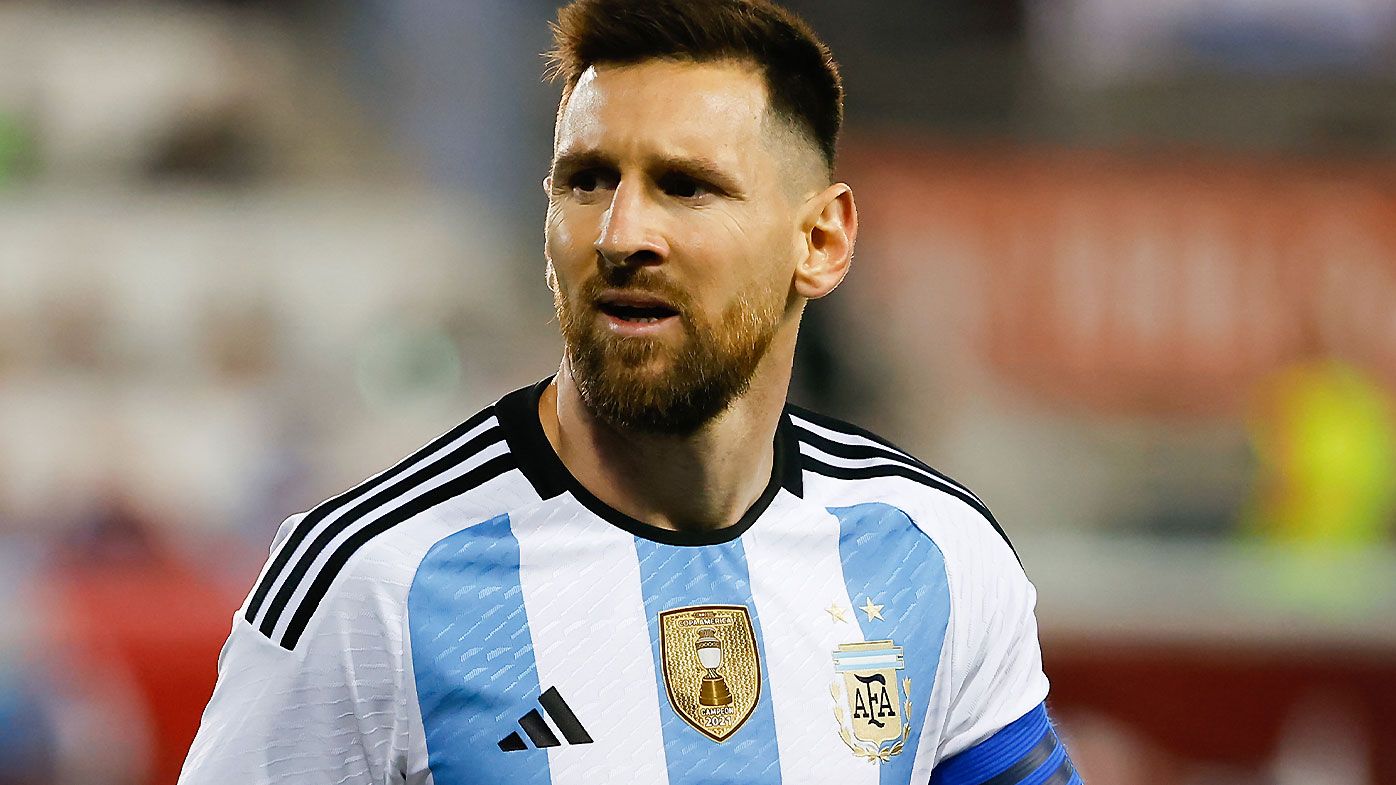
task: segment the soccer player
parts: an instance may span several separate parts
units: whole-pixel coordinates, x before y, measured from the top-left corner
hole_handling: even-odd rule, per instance
[[[566,348],[557,375],[506,395],[400,463],[284,524],[219,660],[219,681],[181,776],[184,785],[314,783],[790,785],[1067,785],[1080,781],[1047,717],[1031,586],[986,506],[971,491],[875,435],[785,403],[798,327],[807,302],[830,294],[848,271],[858,227],[852,192],[831,177],[842,112],[842,83],[828,50],[798,18],[763,0],[578,0],[558,13],[552,71],[563,85],[547,191],[546,268]]]

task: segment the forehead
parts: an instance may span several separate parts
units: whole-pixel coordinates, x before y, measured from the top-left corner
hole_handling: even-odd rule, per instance
[[[753,65],[730,61],[699,63],[653,60],[636,64],[592,66],[582,75],[559,114],[554,153],[597,151],[618,155],[699,153],[722,160],[739,158],[756,147],[766,123],[768,103],[763,77]]]

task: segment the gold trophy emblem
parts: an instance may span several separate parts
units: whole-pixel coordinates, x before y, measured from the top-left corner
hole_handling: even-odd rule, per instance
[[[699,701],[701,706],[726,706],[732,704],[733,699],[725,680],[718,672],[722,662],[722,653],[721,642],[713,629],[701,629],[695,642],[699,663],[708,671],[701,681]]]
[[[667,609],[658,613],[661,660],[665,690],[674,713],[695,730],[715,742],[721,743],[738,731],[752,714],[761,699],[761,668],[759,650],[751,617],[747,606],[714,604]]]

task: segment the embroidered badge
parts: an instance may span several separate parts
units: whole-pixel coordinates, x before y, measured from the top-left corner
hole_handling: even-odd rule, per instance
[[[722,742],[731,737],[751,715],[760,698],[761,669],[755,635],[748,610],[745,606],[709,605],[666,610],[659,614],[660,647],[666,692],[673,710],[690,725],[714,741]]]
[[[898,681],[897,671],[904,669],[903,649],[889,640],[842,644],[833,652],[835,679],[830,688],[841,738],[854,754],[870,762],[888,762],[890,758],[902,752],[911,729],[911,682],[909,678]]]

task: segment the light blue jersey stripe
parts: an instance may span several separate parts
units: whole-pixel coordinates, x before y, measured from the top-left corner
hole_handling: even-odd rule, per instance
[[[420,564],[408,596],[408,616],[417,691],[423,720],[429,763],[436,785],[549,785],[548,754],[539,749],[503,752],[498,741],[514,731],[527,743],[528,737],[518,724],[519,718],[537,705],[540,687],[519,577],[520,551],[506,515],[453,534],[434,545]]]
[[[948,625],[950,601],[943,557],[937,545],[899,509],[883,503],[866,503],[849,507],[828,509],[840,521],[840,554],[848,593],[866,640],[890,640],[903,649],[904,669],[898,671],[899,680],[911,678],[912,715],[905,750],[880,766],[881,785],[903,785],[910,781],[913,763]]]
[[[764,663],[762,668],[760,698],[748,720],[732,735],[719,744],[696,730],[674,711],[664,687],[664,669],[660,643],[659,614],[664,611],[703,605],[740,605],[748,610],[755,633],[757,649],[764,661],[765,644],[751,591],[747,560],[740,540],[701,547],[673,546],[637,538],[642,590],[653,647],[654,664],[660,682],[658,696],[670,785],[702,785],[706,783],[742,783],[746,785],[779,785],[781,778],[770,686]]]

